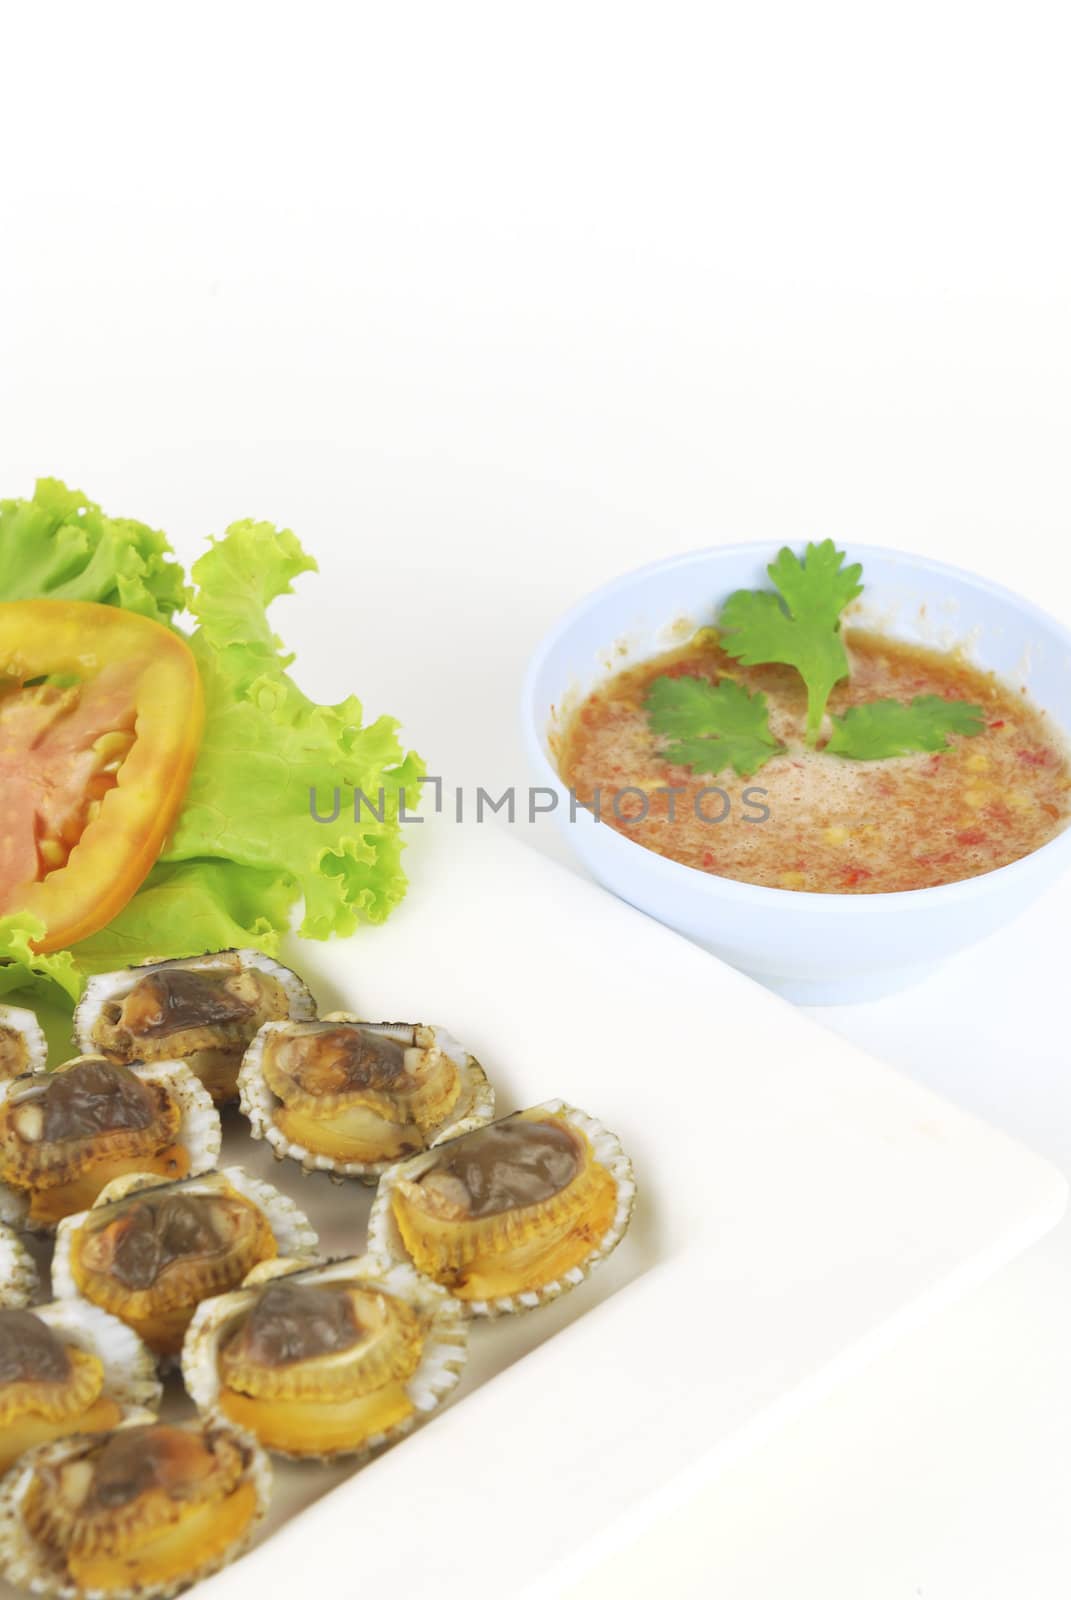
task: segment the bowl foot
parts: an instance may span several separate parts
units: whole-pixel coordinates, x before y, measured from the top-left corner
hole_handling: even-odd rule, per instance
[[[830,978],[808,979],[753,972],[748,974],[762,984],[796,1005],[830,1006],[872,1001],[898,992],[912,986],[930,974],[935,966],[922,964],[881,970],[873,973],[848,974]]]

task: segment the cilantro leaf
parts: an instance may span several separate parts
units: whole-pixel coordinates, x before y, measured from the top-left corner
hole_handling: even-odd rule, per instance
[[[849,664],[840,629],[840,612],[862,589],[860,564],[844,567],[845,553],[837,551],[831,539],[807,546],[803,562],[785,546],[766,570],[779,593],[740,590],[729,596],[719,617],[723,648],[746,665],[781,663],[797,668],[808,689],[807,741],[815,744],[829,695],[836,683],[849,675]]]
[[[770,732],[765,695],[759,693],[753,696],[729,677],[714,685],[704,678],[660,676],[651,682],[645,704],[652,730],[672,740],[661,751],[668,761],[713,775],[731,766],[740,777],[749,777],[783,748]]]
[[[877,760],[919,752],[938,752],[950,749],[946,734],[954,733],[973,738],[985,728],[985,716],[981,707],[958,701],[949,701],[935,695],[916,696],[909,704],[894,700],[879,700],[851,707],[841,716],[833,716],[833,732],[825,748],[828,753],[860,760]]]

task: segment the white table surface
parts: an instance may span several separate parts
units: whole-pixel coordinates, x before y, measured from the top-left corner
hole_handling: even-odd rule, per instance
[[[184,7],[180,18],[134,6],[25,8],[5,37],[5,243],[0,255],[0,493],[28,493],[36,472],[62,474],[113,508],[168,527],[184,551],[234,517],[256,514],[292,524],[323,562],[322,599],[352,616],[352,660],[318,690],[403,714],[418,746],[448,753],[452,783],[524,780],[513,709],[524,655],[563,605],[620,569],[703,542],[832,535],[926,551],[1004,580],[1071,621],[1067,444],[1071,410],[1071,239],[1064,196],[1071,125],[1055,6],[971,7],[940,1],[896,8],[632,6]],[[621,1594],[716,1592],[738,1599],[1065,1600],[1071,1580],[1071,1222],[989,1286],[881,1359],[602,1577]],[[1069,883],[1017,924],[906,995],[821,1018],[1071,1168],[1071,1078],[1066,1019]],[[301,601],[282,621],[297,647],[314,621]]]

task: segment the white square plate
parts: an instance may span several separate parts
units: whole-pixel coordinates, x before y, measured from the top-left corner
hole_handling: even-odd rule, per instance
[[[339,945],[291,947],[323,1006],[345,1005],[370,1018],[443,1022],[484,1062],[506,1111],[559,1095],[593,1113],[620,1135],[635,1162],[640,1195],[632,1228],[616,1255],[585,1284],[549,1308],[473,1329],[470,1363],[454,1402],[427,1426],[357,1473],[282,1465],[271,1521],[257,1548],[198,1592],[224,1600],[360,1593],[482,1597],[551,1589],[608,1550],[895,1332],[1026,1247],[1062,1215],[1067,1185],[1049,1165],[807,1021],[763,989],[495,827],[459,828],[440,821],[411,829],[411,895],[387,925]],[[300,1197],[333,1253],[361,1248],[369,1194],[274,1162],[234,1118],[225,1151]]]

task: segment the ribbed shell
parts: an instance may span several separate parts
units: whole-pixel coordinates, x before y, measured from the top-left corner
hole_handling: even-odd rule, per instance
[[[364,1458],[402,1436],[441,1405],[458,1383],[467,1356],[467,1321],[460,1303],[439,1286],[419,1274],[406,1262],[390,1262],[368,1254],[310,1265],[293,1264],[295,1271],[267,1273],[258,1268],[250,1275],[255,1284],[201,1303],[188,1330],[182,1354],[183,1379],[190,1396],[204,1416],[216,1415],[220,1389],[218,1358],[220,1345],[235,1321],[251,1308],[265,1284],[283,1275],[296,1277],[304,1285],[360,1285],[399,1299],[432,1319],[417,1368],[404,1383],[416,1412],[385,1432],[370,1437],[352,1449],[324,1452],[322,1460],[343,1456]],[[296,1458],[309,1460],[312,1451]]]
[[[228,1187],[256,1205],[265,1216],[274,1237],[279,1255],[308,1258],[315,1255],[318,1242],[316,1233],[305,1214],[292,1199],[270,1184],[247,1173],[241,1167],[229,1167],[199,1177],[182,1180],[167,1186],[185,1193],[215,1193]],[[58,1227],[52,1265],[52,1292],[58,1300],[75,1302],[81,1307],[91,1304],[80,1293],[73,1274],[71,1257],[74,1238],[91,1212],[82,1212],[65,1219]],[[129,1175],[115,1180],[105,1188],[91,1210],[95,1212],[145,1190],[164,1186],[157,1177],[143,1175]]]
[[[85,1440],[76,1435],[47,1444],[28,1452],[0,1483],[0,1569],[9,1581],[38,1595],[64,1600],[88,1600],[87,1594],[68,1581],[29,1532],[22,1515],[22,1507],[38,1463],[60,1463],[78,1450]],[[272,1478],[269,1457],[251,1437],[216,1421],[210,1425],[213,1432],[227,1432],[240,1447],[246,1459],[246,1475],[255,1488],[256,1512],[250,1524],[221,1556],[194,1567],[183,1576],[158,1585],[137,1586],[108,1592],[107,1600],[164,1600],[228,1565],[247,1548],[270,1503]],[[123,1428],[156,1422],[153,1413],[132,1407],[119,1426]],[[205,1425],[187,1424],[192,1429]]]
[[[103,1366],[104,1392],[122,1405],[157,1410],[163,1393],[154,1357],[136,1333],[119,1319],[101,1308],[84,1301],[61,1300],[30,1308],[35,1316],[52,1328],[62,1341],[97,1357]]]
[[[299,1162],[306,1171],[320,1170],[372,1182],[395,1163],[389,1160],[375,1162],[343,1161],[320,1152],[313,1152],[293,1141],[276,1125],[273,1114],[279,1103],[265,1081],[263,1070],[263,1050],[271,1035],[291,1029],[291,1022],[265,1023],[246,1051],[239,1074],[240,1105],[254,1138],[268,1140],[277,1155]],[[461,1081],[461,1094],[448,1116],[428,1133],[429,1144],[455,1137],[494,1120],[494,1092],[481,1065],[444,1027],[429,1024],[377,1023],[363,1021],[350,1012],[332,1012],[321,1018],[321,1022],[359,1023],[363,1029],[406,1043],[418,1028],[426,1028],[434,1036],[435,1044],[457,1067]]]
[[[20,1068],[20,1072],[44,1070],[47,1062],[47,1043],[39,1020],[31,1010],[0,1003],[0,1029],[8,1029],[20,1034],[25,1042],[27,1057],[25,1065]]]
[[[490,1299],[461,1302],[469,1315],[490,1318],[531,1309],[556,1298],[577,1285],[616,1248],[629,1225],[636,1189],[632,1165],[616,1136],[587,1114],[557,1099],[530,1109],[532,1114],[560,1117],[583,1134],[591,1148],[596,1162],[612,1176],[617,1190],[617,1205],[611,1224],[586,1258],[559,1277],[534,1289]],[[418,1178],[434,1164],[436,1151],[449,1141],[441,1138],[431,1150],[391,1168],[380,1180],[368,1224],[368,1244],[370,1251],[386,1260],[410,1261],[390,1205],[394,1186],[404,1178]]]
[[[258,971],[277,979],[287,995],[292,1017],[304,1020],[314,1018],[317,1013],[316,1002],[304,981],[292,970],[260,951],[252,949],[236,949],[159,962],[151,962],[89,977],[73,1019],[78,1048],[87,1054],[96,1051],[92,1036],[93,1028],[104,1005],[122,1000],[151,971],[191,970],[195,971],[234,970],[235,966]]]
[[[160,1061],[150,1064],[135,1064],[128,1069],[142,1081],[164,1084],[177,1102],[180,1110],[180,1123],[175,1142],[184,1146],[190,1155],[191,1177],[210,1170],[217,1164],[221,1147],[221,1127],[219,1115],[204,1087],[186,1064],[180,1061]],[[27,1226],[41,1232],[51,1232],[50,1226],[33,1224],[28,1221],[29,1201],[25,1192],[0,1182],[0,1220]],[[0,1105],[6,1101],[14,1085],[25,1082],[25,1077],[0,1082]],[[62,1071],[83,1058],[74,1058],[54,1071]]]
[[[0,1308],[20,1308],[30,1305],[38,1289],[38,1273],[32,1258],[19,1237],[10,1227],[0,1223]]]

